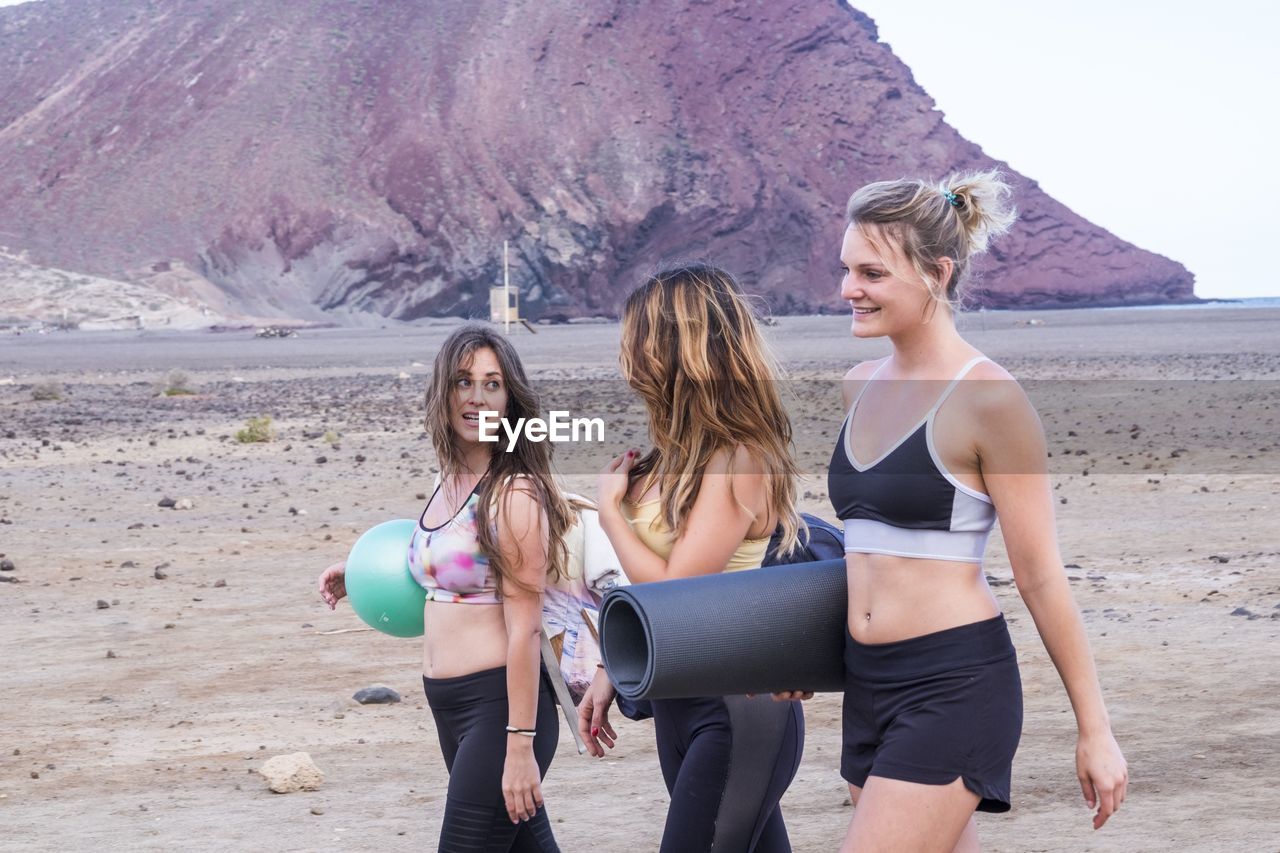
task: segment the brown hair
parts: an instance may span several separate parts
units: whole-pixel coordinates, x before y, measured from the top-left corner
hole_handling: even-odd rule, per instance
[[[769,475],[768,505],[783,527],[782,551],[794,548],[801,523],[794,507],[796,466],[790,452],[792,429],[775,384],[779,373],[740,287],[729,273],[708,264],[687,264],[660,271],[630,294],[622,314],[621,365],[624,377],[646,404],[653,450],[640,459],[632,471],[633,479],[652,474],[660,485],[662,518],[677,537],[681,534],[711,457],[721,449],[733,454],[740,445],[762,461]]]
[[[858,228],[883,256],[883,239],[890,239],[903,253],[935,299],[953,307],[959,304],[962,288],[968,276],[971,258],[986,251],[991,240],[1007,231],[1016,219],[1016,210],[1010,202],[1011,189],[997,170],[982,172],[955,173],[940,182],[905,179],[868,184],[853,194],[847,205],[847,225]],[[941,281],[939,260],[944,257],[952,259],[954,265],[948,280]]]
[[[495,521],[498,507],[505,502],[514,487],[530,491],[546,514],[549,535],[548,576],[561,579],[568,563],[564,536],[574,520],[571,509],[554,482],[551,472],[551,446],[549,442],[532,442],[521,436],[509,453],[495,443],[488,471],[479,487],[477,517],[477,543],[490,564],[501,591],[507,584],[530,591],[514,577],[514,570],[500,554]],[[526,375],[517,351],[507,339],[485,325],[473,323],[460,327],[445,340],[435,358],[432,376],[427,390],[425,423],[444,477],[460,469],[462,461],[450,417],[451,395],[455,393],[459,373],[477,350],[487,348],[493,351],[498,361],[508,396],[505,420],[539,417],[540,401]]]

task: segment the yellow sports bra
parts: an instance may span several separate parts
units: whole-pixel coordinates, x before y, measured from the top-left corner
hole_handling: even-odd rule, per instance
[[[661,517],[661,504],[659,498],[638,503],[624,500],[621,505],[623,516],[627,519],[638,538],[652,551],[665,559],[669,558],[676,538]],[[766,553],[770,538],[744,539],[731,557],[724,571],[735,571],[760,567]]]

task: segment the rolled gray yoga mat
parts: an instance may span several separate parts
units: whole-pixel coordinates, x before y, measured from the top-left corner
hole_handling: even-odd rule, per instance
[[[700,697],[799,690],[830,692],[844,691],[843,654],[847,612],[846,566],[843,560],[825,560],[621,587],[607,593],[600,610],[601,651],[608,674],[620,695],[632,700]]]

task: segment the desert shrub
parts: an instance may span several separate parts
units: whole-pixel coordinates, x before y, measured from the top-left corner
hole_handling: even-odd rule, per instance
[[[251,443],[268,442],[273,438],[270,415],[260,417],[252,417],[247,420],[245,427],[235,434],[236,441],[242,443]]]
[[[188,375],[183,371],[174,369],[169,371],[164,380],[157,383],[155,387],[157,396],[179,396],[192,395],[196,392],[190,388]]]
[[[59,383],[51,380],[36,384],[31,390],[32,399],[38,401],[57,401],[62,399],[63,395],[63,386]]]

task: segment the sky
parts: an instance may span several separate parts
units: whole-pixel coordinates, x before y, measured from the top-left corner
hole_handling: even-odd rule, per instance
[[[1196,293],[1205,298],[1280,296],[1280,282],[1263,249],[1271,243],[1270,219],[1280,210],[1280,170],[1269,155],[1280,135],[1280,52],[1272,43],[1280,29],[1280,4],[1262,0],[1082,0],[1055,4],[1010,0],[855,0],[854,5],[877,21],[881,37],[908,66],[953,127],[995,159],[1003,160],[1081,215],[1126,240],[1180,261],[1197,276]],[[0,0],[1,7],[24,0]]]
[[[1273,43],[1280,30],[1280,4],[1255,0],[1160,0],[1074,0],[1070,4],[1005,0],[854,0],[854,6],[875,19],[881,36],[934,99],[949,124],[995,159],[1004,161],[1084,217],[1131,242],[1182,262],[1197,276],[1196,293],[1202,297],[1280,296],[1280,283],[1264,252],[1274,238],[1268,221],[1280,211],[1280,173],[1273,154],[1280,131],[1280,52]]]

